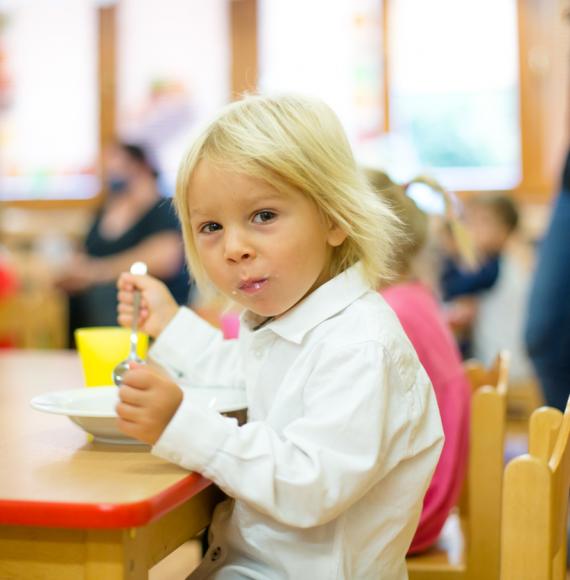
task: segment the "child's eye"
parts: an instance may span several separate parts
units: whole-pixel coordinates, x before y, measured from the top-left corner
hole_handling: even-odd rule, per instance
[[[253,222],[256,223],[265,223],[274,219],[277,215],[275,212],[268,210],[263,210],[256,213],[253,218]]]
[[[222,229],[222,225],[214,222],[210,222],[205,224],[200,227],[199,232],[202,233],[213,233]]]

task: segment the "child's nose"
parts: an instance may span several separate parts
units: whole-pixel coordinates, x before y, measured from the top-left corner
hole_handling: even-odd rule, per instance
[[[231,262],[238,262],[252,258],[255,256],[255,252],[251,245],[243,234],[239,232],[226,231],[225,252],[225,259]]]

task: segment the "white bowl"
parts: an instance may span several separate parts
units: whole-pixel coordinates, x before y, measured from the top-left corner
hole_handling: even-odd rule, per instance
[[[31,405],[34,409],[49,413],[65,415],[72,421],[94,437],[96,441],[108,443],[133,444],[140,444],[140,442],[124,435],[117,429],[115,407],[118,401],[118,389],[113,386],[102,386],[59,391],[48,393],[34,397],[31,401]],[[189,399],[199,406],[212,408],[220,413],[240,416],[247,407],[245,392],[239,389],[216,387],[185,387],[185,398]]]

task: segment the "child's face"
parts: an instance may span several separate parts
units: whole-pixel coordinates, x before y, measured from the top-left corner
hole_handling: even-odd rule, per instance
[[[299,193],[282,194],[262,180],[218,168],[206,161],[201,161],[195,170],[188,193],[191,226],[199,258],[209,278],[220,291],[243,306],[261,316],[277,316],[284,313],[328,279],[327,270],[333,247],[341,244],[346,236],[338,227],[330,224],[323,218],[312,200]]]
[[[472,235],[475,245],[480,253],[487,255],[499,254],[503,249],[509,235],[509,230],[492,209],[484,206],[472,205],[466,211],[467,224]]]

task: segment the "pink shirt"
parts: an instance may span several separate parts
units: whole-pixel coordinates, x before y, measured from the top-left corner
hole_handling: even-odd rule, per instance
[[[419,524],[408,553],[417,553],[425,550],[435,543],[451,509],[457,502],[464,478],[467,464],[470,408],[470,388],[464,372],[459,351],[433,294],[426,286],[417,281],[393,286],[382,292],[384,298],[396,313],[422,364],[432,382],[440,411],[445,438],[444,447],[430,485],[425,496]]]

